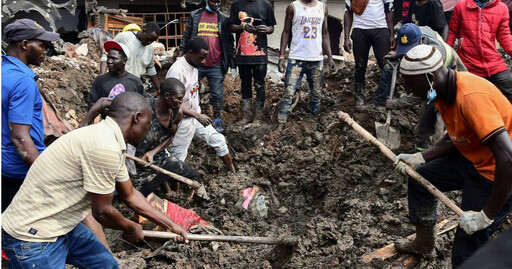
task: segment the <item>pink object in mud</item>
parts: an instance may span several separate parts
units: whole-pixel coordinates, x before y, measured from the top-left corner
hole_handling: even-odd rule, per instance
[[[251,188],[247,188],[242,191],[242,195],[244,198],[245,199],[242,205],[243,208],[248,209],[248,207],[251,201],[254,197],[257,192],[258,192],[259,188],[255,186],[256,187]]]

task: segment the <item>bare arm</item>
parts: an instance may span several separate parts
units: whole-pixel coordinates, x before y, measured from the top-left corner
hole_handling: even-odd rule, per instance
[[[294,9],[292,5],[291,4],[287,7],[286,11],[286,14],[284,23],[284,27],[281,35],[280,50],[280,55],[284,55],[287,46],[290,40],[291,27],[292,21],[294,14]]]
[[[433,147],[431,147],[423,152],[422,153],[424,159],[427,163],[431,161],[448,155],[454,151],[456,149],[447,132]]]
[[[230,31],[233,33],[240,33],[244,31],[244,28],[242,24],[237,25],[235,24],[231,24],[230,27]]]
[[[484,208],[485,215],[491,219],[495,218],[512,193],[512,180],[510,180],[510,176],[512,173],[512,142],[509,134],[505,131],[495,136],[488,144],[490,150],[492,151],[496,161],[494,182],[491,195]]]
[[[111,105],[113,98],[103,97],[102,97],[92,106],[80,124],[79,127],[84,127],[92,123],[93,123],[94,119],[106,108],[107,108]]]
[[[394,12],[392,11],[390,11],[385,13],[386,22],[388,27],[388,31],[390,32],[390,48],[392,51],[395,47],[395,43],[394,32],[394,23],[393,25],[394,19]]]
[[[330,39],[328,31],[328,10],[327,5],[325,5],[324,20],[322,26],[322,44],[323,54],[327,55],[330,67],[334,64],[332,57],[332,55],[330,43]]]
[[[352,11],[345,11],[344,18],[344,50],[349,53],[351,53],[352,46],[350,38],[350,34],[352,26],[353,20],[353,15]]]
[[[148,201],[145,198],[139,191],[135,190],[130,180],[122,182],[117,182],[116,187],[119,193],[119,197],[124,201],[127,206],[135,212],[147,218],[151,221],[164,228],[173,232],[181,235],[186,242],[187,240],[187,232],[180,226],[174,222],[167,216],[165,215],[159,210],[150,205]]]
[[[10,138],[18,153],[18,154],[27,165],[31,166],[39,155],[39,152],[36,147],[30,135],[30,131],[31,125],[18,124],[9,122],[9,126],[11,130]]]

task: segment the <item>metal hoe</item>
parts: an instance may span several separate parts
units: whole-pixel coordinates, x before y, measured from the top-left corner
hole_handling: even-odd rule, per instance
[[[391,149],[395,149],[399,147],[401,143],[400,140],[400,134],[399,130],[394,128],[390,126],[391,116],[391,110],[388,110],[385,125],[379,122],[375,122],[375,126],[376,134],[378,140]],[[390,92],[389,99],[392,100],[395,88],[397,74],[398,70],[399,62],[395,64],[389,63],[393,67],[393,71]]]

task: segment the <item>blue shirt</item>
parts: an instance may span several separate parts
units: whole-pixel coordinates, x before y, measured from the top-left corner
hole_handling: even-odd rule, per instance
[[[24,179],[29,168],[19,155],[11,141],[9,123],[13,123],[26,125],[30,125],[30,135],[36,147],[40,153],[45,149],[44,140],[44,130],[42,109],[43,105],[42,98],[38,90],[36,82],[38,78],[34,72],[26,65],[18,59],[14,57],[2,55],[1,71],[2,75],[1,81],[2,83],[2,151],[1,155],[2,167],[2,175],[9,177]]]

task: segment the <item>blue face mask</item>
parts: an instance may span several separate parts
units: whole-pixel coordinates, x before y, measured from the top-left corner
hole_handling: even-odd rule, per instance
[[[220,8],[221,7],[217,8],[214,12],[208,4],[206,6],[206,10],[212,13],[213,13],[217,12]]]
[[[428,75],[427,73],[426,76],[428,82],[430,86],[430,90],[427,93],[427,106],[431,102],[435,100],[437,96],[437,92],[436,91],[433,87],[433,82],[430,82]],[[432,73],[428,73],[430,74],[434,75]]]

